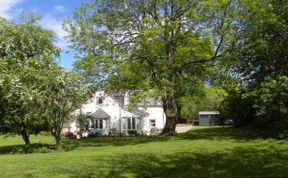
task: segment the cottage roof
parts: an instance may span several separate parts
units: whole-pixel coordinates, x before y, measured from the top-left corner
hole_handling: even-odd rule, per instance
[[[133,114],[140,117],[144,117],[148,115],[149,115],[149,113],[143,110],[136,108],[138,109],[129,110],[129,107],[128,106],[124,106],[123,108],[124,110]]]
[[[106,113],[103,109],[99,108],[99,109],[94,112],[94,113],[89,116],[90,117],[94,119],[109,119],[111,116]]]

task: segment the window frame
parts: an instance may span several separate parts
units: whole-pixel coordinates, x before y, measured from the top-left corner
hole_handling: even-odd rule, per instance
[[[149,122],[149,127],[152,128],[156,128],[156,119],[150,119]],[[153,123],[154,121],[154,125]]]
[[[127,125],[127,130],[137,130],[137,117],[129,117],[126,119]]]

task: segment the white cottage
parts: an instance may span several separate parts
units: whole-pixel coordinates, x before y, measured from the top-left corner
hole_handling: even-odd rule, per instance
[[[137,104],[137,108],[132,111],[128,111],[129,97],[128,92],[121,94],[112,94],[108,95],[103,92],[96,92],[93,98],[86,104],[82,105],[81,110],[82,113],[89,115],[89,133],[92,134],[106,135],[113,134],[122,134],[126,135],[143,134],[155,134],[163,129],[166,121],[165,114],[162,107],[162,103],[158,100],[152,99],[147,99],[142,103]],[[76,132],[77,128],[75,121],[70,124],[71,131]],[[80,110],[76,110],[76,114],[79,113]]]

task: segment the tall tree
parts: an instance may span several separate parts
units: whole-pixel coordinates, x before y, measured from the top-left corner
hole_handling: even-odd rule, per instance
[[[250,112],[256,109],[256,113],[252,117],[257,120],[264,121],[270,126],[281,121],[282,119],[287,120],[287,112],[288,110],[285,99],[282,97],[288,94],[284,86],[286,85],[288,72],[288,62],[287,64],[288,53],[287,49],[288,45],[288,2],[283,0],[252,0],[254,1],[243,0],[241,2],[241,6],[239,26],[241,26],[241,31],[238,33],[239,37],[239,41],[235,44],[236,50],[232,51],[230,56],[233,57],[229,66],[231,73],[238,77],[242,88],[246,88],[238,98],[239,99],[243,98],[244,102],[248,97],[251,104],[249,105],[250,109],[245,109]],[[286,121],[286,128],[288,128],[288,122]],[[250,113],[245,113],[251,118]],[[239,100],[234,103],[239,103],[242,101]]]
[[[0,18],[0,69],[1,73],[0,80],[0,91],[1,113],[0,126],[2,131],[21,135],[24,140],[27,148],[30,144],[29,136],[42,130],[45,126],[45,121],[41,115],[39,109],[41,105],[41,92],[40,85],[46,76],[46,71],[50,69],[51,66],[56,65],[54,58],[58,55],[59,49],[52,44],[54,37],[52,33],[41,28],[37,23],[37,17],[24,18],[22,23],[16,24],[10,23]]]
[[[246,84],[251,86],[256,85],[264,81],[265,77],[270,76],[275,79],[280,75],[288,75],[287,64],[287,59],[288,53],[286,49],[288,45],[287,33],[288,33],[287,21],[288,13],[287,14],[288,6],[287,1],[267,0],[260,0],[246,1],[241,1],[241,23],[240,25],[242,29],[238,35],[240,40],[236,44],[237,49],[233,51],[232,55],[234,56],[235,60],[233,63],[234,71],[240,74],[240,78],[246,82]]]
[[[177,116],[176,101],[187,91],[182,89],[188,86],[187,80],[202,77],[208,66],[212,64],[211,60],[215,59],[224,54],[230,45],[229,41],[233,30],[238,30],[232,26],[236,26],[232,18],[235,14],[238,2],[231,0],[212,1],[208,0],[122,0],[117,1],[107,0],[97,0],[84,4],[75,12],[73,20],[67,21],[67,29],[70,33],[69,39],[72,41],[72,47],[82,52],[81,59],[75,63],[76,68],[89,78],[95,84],[100,84],[109,89],[123,89],[143,91],[152,90],[161,97],[163,104],[163,108],[166,115],[166,123],[162,133],[167,134],[174,134]]]

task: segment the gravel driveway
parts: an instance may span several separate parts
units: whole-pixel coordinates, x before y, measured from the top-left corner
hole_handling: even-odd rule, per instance
[[[178,133],[182,133],[186,132],[191,129],[192,129],[193,126],[191,125],[181,124],[177,124],[176,127],[176,132]]]

